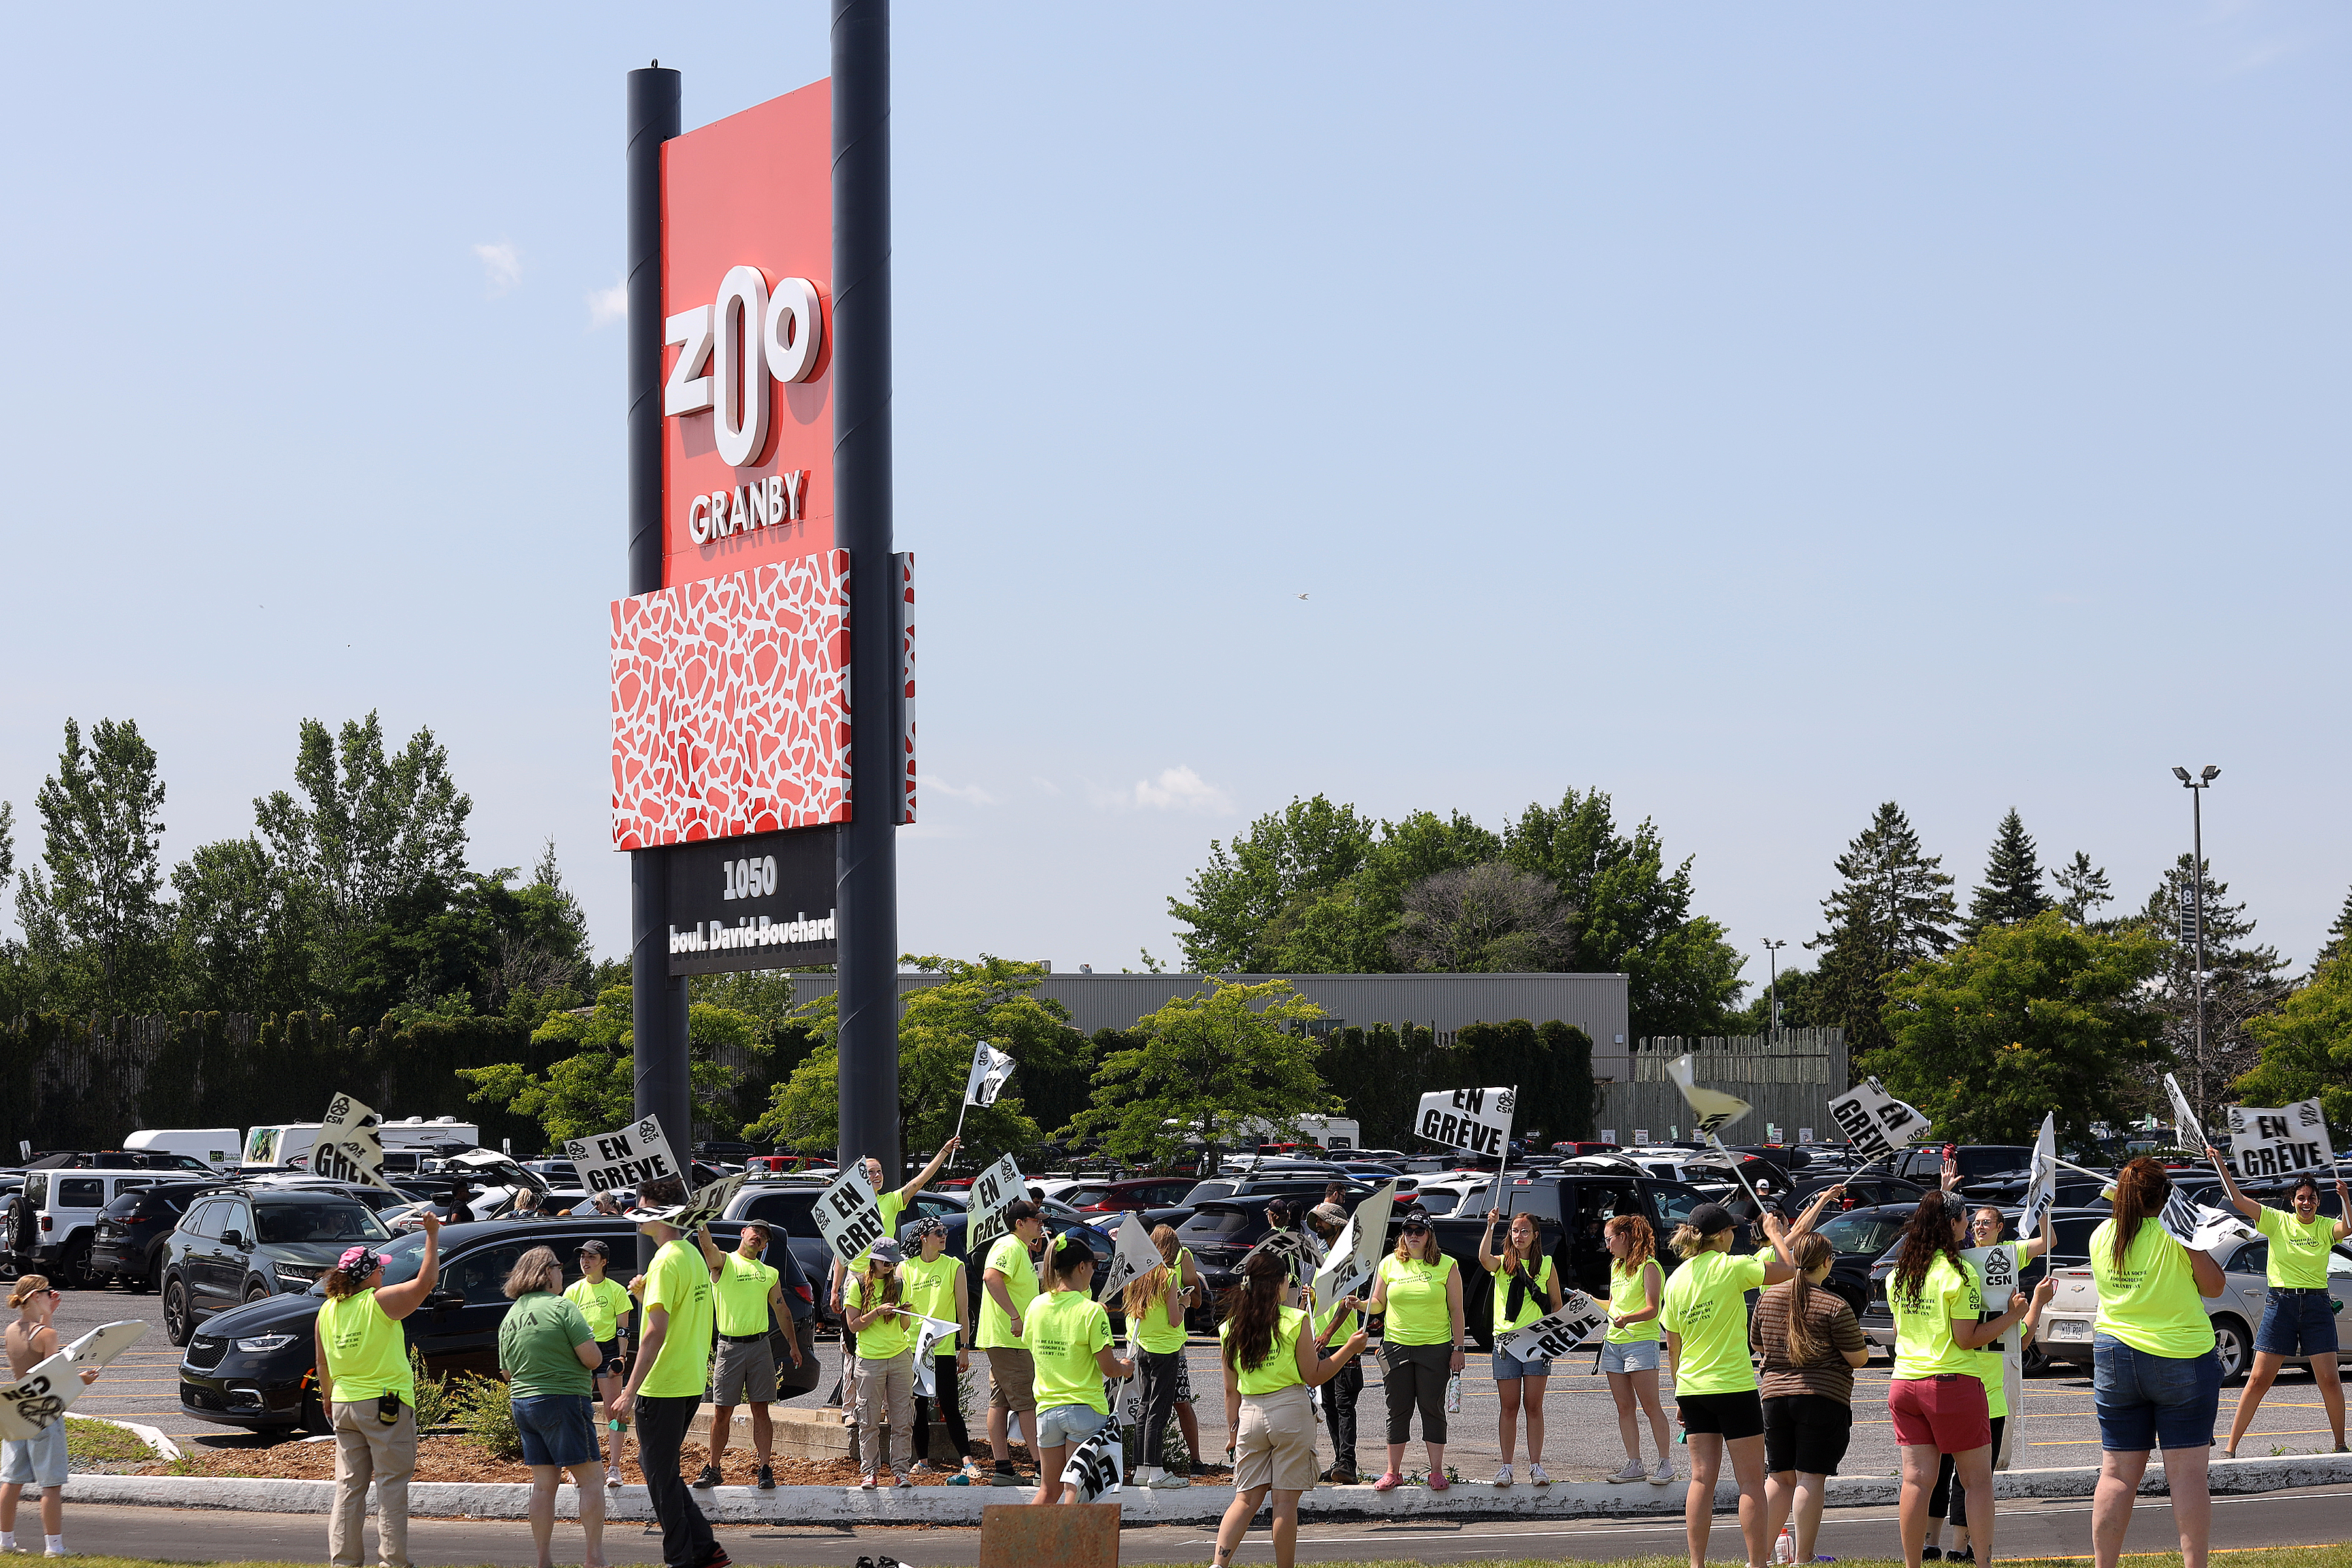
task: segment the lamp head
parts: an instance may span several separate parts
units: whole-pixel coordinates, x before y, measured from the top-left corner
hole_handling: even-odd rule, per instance
[[[2172,770],[2177,778],[2187,786],[2191,783],[2190,776],[2185,767],[2175,765]]]
[[[2221,770],[2217,765],[2207,764],[2201,771],[2200,776],[2203,781],[2209,783],[2218,776]]]

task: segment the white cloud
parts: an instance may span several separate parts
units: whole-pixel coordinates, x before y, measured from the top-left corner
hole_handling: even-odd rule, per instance
[[[586,296],[591,331],[625,320],[627,313],[627,292],[625,283],[617,283],[610,288],[593,290]]]
[[[980,785],[954,785],[934,772],[922,776],[919,783],[919,794],[937,793],[981,805],[992,805],[997,803],[995,797]]]
[[[503,295],[520,283],[521,266],[517,247],[511,242],[475,244],[471,249],[481,264],[492,295]]]
[[[1059,796],[1063,792],[1060,787],[1052,781],[1041,775],[1033,775],[1031,782],[1039,789],[1053,795]]]
[[[1176,766],[1162,771],[1156,780],[1139,781],[1129,794],[1118,797],[1119,804],[1135,807],[1184,811],[1227,816],[1235,810],[1234,803],[1224,790],[1203,780],[1191,766]]]

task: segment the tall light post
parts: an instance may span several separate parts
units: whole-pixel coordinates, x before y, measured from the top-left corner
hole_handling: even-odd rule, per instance
[[[2216,765],[2206,765],[2195,778],[2183,767],[2175,765],[2172,773],[2192,795],[2192,886],[2189,914],[2192,929],[2197,1075],[2194,1097],[2200,1120],[2204,1119],[2207,1109],[2204,1098],[2206,1055],[2205,950],[2201,902],[2203,867],[2201,846],[2201,795],[2221,771]]]
[[[1769,999],[1768,1019],[1768,1041],[1776,1040],[1780,1023],[1777,997],[1777,952],[1787,945],[1785,940],[1767,940],[1761,943],[1767,950],[1770,971]]]

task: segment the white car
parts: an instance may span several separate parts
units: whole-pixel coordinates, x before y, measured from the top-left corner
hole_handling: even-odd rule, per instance
[[[2269,1238],[2258,1237],[2213,1249],[2225,1272],[2223,1293],[2203,1302],[2212,1320],[2224,1384],[2242,1382],[2251,1364],[2254,1333],[2262,1320],[2267,1299],[2266,1269]],[[2088,1367],[2092,1362],[2097,1299],[2095,1280],[2087,1265],[2053,1270],[2056,1289],[2042,1314],[2039,1343],[2048,1360]],[[2331,1252],[2327,1279],[2332,1310],[2341,1317],[2352,1294],[2352,1251],[2340,1243]],[[2307,1363],[2308,1357],[2288,1357],[2289,1363]]]

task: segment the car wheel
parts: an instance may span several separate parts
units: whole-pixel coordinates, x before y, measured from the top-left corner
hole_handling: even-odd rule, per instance
[[[161,1291],[163,1288],[167,1254],[163,1248],[160,1247],[153,1252],[146,1276],[132,1286],[134,1289],[142,1291]]]
[[[2221,1364],[2222,1385],[2236,1385],[2244,1382],[2251,1362],[2249,1337],[2245,1325],[2234,1317],[2217,1316],[2211,1321],[2216,1339],[2217,1357]]]
[[[301,1418],[300,1429],[312,1436],[322,1436],[331,1432],[332,1428],[325,1415],[321,1402],[317,1393],[313,1390],[304,1395],[301,1406]]]
[[[257,1281],[249,1283],[244,1298],[247,1304],[266,1300],[273,1293],[266,1286]]]
[[[175,1347],[184,1347],[188,1344],[192,1327],[186,1287],[183,1279],[175,1277],[167,1279],[163,1289],[163,1312],[167,1341]]]
[[[89,1271],[91,1244],[86,1237],[69,1243],[61,1257],[59,1269],[62,1283],[70,1288],[80,1289],[91,1289],[95,1285]]]

